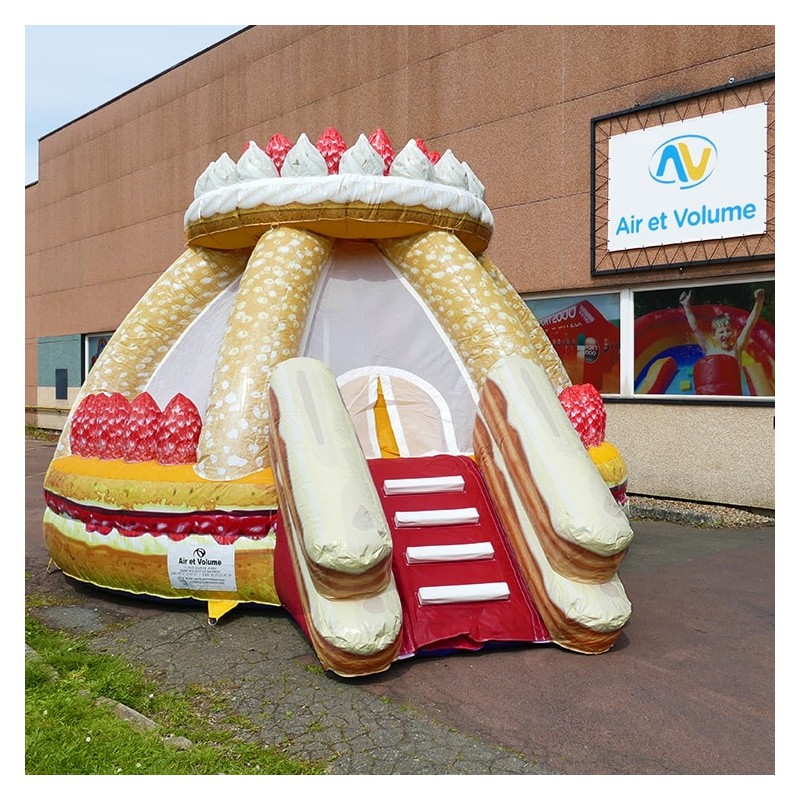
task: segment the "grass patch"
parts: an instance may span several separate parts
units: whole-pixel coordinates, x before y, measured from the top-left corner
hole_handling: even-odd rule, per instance
[[[25,774],[52,775],[122,775],[321,774],[325,765],[290,758],[274,748],[242,740],[236,733],[249,732],[233,714],[228,717],[230,726],[212,724],[202,710],[211,707],[216,715],[223,710],[213,696],[205,698],[208,702],[197,702],[201,689],[188,687],[184,693],[164,692],[140,670],[135,669],[116,656],[91,652],[83,640],[51,629],[30,617],[26,618],[26,643],[37,653],[35,658],[26,658],[25,681]],[[108,704],[97,702],[103,697],[129,707],[156,723],[156,730],[143,730],[119,717]],[[185,737],[192,745],[183,750],[171,745],[168,738]]]
[[[31,439],[54,443],[57,442],[60,437],[60,432],[46,429],[39,428],[34,426],[26,425],[25,428],[25,433],[26,439]]]
[[[25,603],[27,609],[48,608],[60,606],[68,606],[74,604],[74,598],[47,594],[40,594],[26,594]]]

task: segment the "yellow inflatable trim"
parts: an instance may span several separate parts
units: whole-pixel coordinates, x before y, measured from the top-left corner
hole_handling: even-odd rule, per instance
[[[214,623],[219,620],[222,616],[235,608],[239,603],[239,601],[233,600],[208,600],[208,618],[210,622]]]
[[[400,451],[392,427],[381,382],[379,378],[378,383],[378,395],[374,410],[375,420],[381,455],[382,458],[396,458],[400,457]]]
[[[154,461],[130,463],[120,459],[106,460],[70,455],[54,459],[45,477],[44,489],[77,502],[123,509],[196,510],[200,511],[232,509],[248,510],[277,508],[277,495],[272,469],[267,468],[236,479],[225,481],[208,480],[196,475],[192,464],[164,465]]]
[[[136,481],[169,481],[194,482],[208,484],[208,480],[199,476],[194,472],[193,464],[166,465],[155,461],[141,462],[127,462],[121,459],[107,460],[71,455],[53,460],[54,469],[76,475],[126,479]],[[274,483],[272,470],[268,468],[243,477],[224,482],[229,484]]]
[[[608,486],[613,487],[621,485],[627,478],[627,468],[621,455],[615,446],[606,440],[600,445],[589,447],[588,452],[593,462]]]
[[[431,230],[438,230],[453,233],[474,253],[480,253],[486,249],[492,234],[492,227],[466,214],[459,214],[443,210],[433,211],[425,207],[406,207],[387,202],[377,205],[353,202],[349,203],[324,202],[312,204],[293,203],[278,207],[263,205],[200,219],[186,226],[188,245],[223,250],[253,247],[268,229],[280,226],[302,228],[332,238],[367,240],[390,239],[418,234]]]

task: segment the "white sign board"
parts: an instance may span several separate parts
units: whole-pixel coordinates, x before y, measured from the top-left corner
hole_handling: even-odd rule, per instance
[[[178,542],[170,542],[168,553],[168,569],[172,588],[219,591],[236,591],[234,547],[230,545],[219,545],[208,537],[203,537],[202,545],[199,538],[191,536]]]
[[[766,230],[767,160],[767,106],[763,103],[609,137],[609,194],[608,251],[614,251],[696,241],[764,234]]]

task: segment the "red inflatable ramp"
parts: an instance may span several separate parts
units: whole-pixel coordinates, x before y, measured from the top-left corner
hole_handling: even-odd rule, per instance
[[[403,606],[403,629],[400,657],[435,651],[480,649],[490,643],[546,643],[552,640],[522,580],[477,466],[466,456],[438,455],[429,457],[369,460],[368,464],[392,532],[394,577]]]

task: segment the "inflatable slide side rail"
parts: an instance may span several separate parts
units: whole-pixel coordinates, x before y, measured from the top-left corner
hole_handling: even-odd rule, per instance
[[[511,355],[494,365],[482,390],[474,435],[476,457],[535,603],[556,643],[567,649],[589,654],[610,650],[631,614],[630,604],[616,571],[634,535],[624,512],[614,500],[562,408],[544,369],[530,360]]]
[[[284,606],[295,609],[322,665],[345,678],[386,670],[398,655],[403,612],[392,574],[392,536],[349,416],[339,394],[333,374],[323,363],[311,358],[293,358],[278,365],[270,381],[270,441],[284,540],[277,545],[288,547],[292,574],[282,574],[276,558],[276,585]]]

